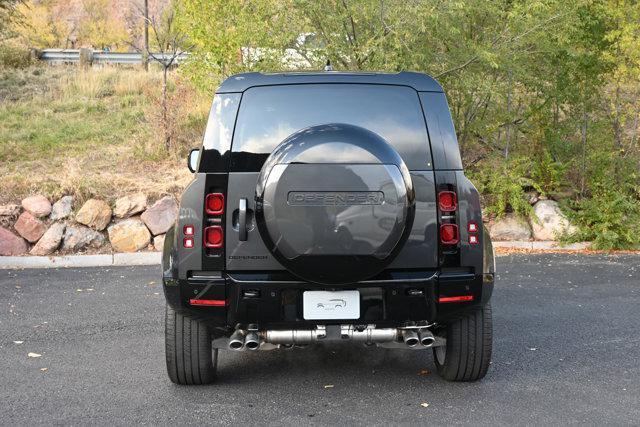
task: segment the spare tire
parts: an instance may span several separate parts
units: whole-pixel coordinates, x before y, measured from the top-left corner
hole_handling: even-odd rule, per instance
[[[348,284],[375,276],[391,262],[404,243],[412,226],[415,208],[413,185],[408,169],[395,149],[380,136],[362,127],[344,124],[326,124],[306,128],[289,136],[277,146],[263,165],[256,188],[256,219],[261,237],[276,259],[289,271],[304,280],[324,284]]]

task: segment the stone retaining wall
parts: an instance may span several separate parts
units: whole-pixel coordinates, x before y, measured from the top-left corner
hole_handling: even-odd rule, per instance
[[[536,197],[532,202],[532,212],[529,219],[524,219],[513,214],[507,214],[501,218],[487,222],[487,226],[493,241],[550,241],[557,240],[561,235],[575,233],[576,229],[562,212],[559,207],[556,201],[544,199],[540,200]]]
[[[27,254],[38,255],[65,254],[83,252],[101,253],[110,252],[133,252],[143,250],[162,250],[165,234],[176,221],[178,213],[178,204],[172,196],[165,196],[149,205],[146,194],[138,193],[117,199],[113,207],[101,199],[89,199],[81,206],[74,206],[74,198],[66,195],[53,203],[42,195],[36,195],[25,198],[20,203],[0,206],[0,256],[22,255]]]
[[[36,195],[25,198],[18,204],[0,206],[0,256],[29,254],[36,255],[66,254],[82,252],[102,253],[109,252],[134,252],[144,250],[162,251],[165,234],[177,219],[178,205],[173,196],[166,196],[149,205],[146,194],[138,193],[117,199],[113,207],[101,199],[90,199],[81,206],[74,206],[74,199],[70,196],[65,196],[53,203],[44,196]],[[554,240],[563,233],[573,233],[575,229],[561,211],[555,201],[536,198],[531,200],[533,208],[531,218],[527,220],[509,214],[497,220],[488,221],[487,226],[494,241],[547,241]]]

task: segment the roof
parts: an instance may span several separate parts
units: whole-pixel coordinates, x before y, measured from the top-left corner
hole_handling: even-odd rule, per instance
[[[346,72],[330,72],[271,73],[267,74],[254,72],[239,74],[229,77],[221,84],[216,93],[234,93],[243,92],[251,87],[262,86],[297,84],[347,83],[358,84],[378,84],[407,86],[421,92],[442,92],[443,90],[439,83],[432,77],[425,74],[413,72],[386,73]]]

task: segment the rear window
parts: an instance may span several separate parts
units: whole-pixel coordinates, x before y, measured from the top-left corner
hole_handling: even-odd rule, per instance
[[[432,170],[431,156],[425,123],[417,92],[411,88],[399,86],[342,84],[313,84],[301,85],[256,87],[246,90],[242,97],[233,139],[231,171],[254,171],[260,169],[266,158],[277,145],[294,132],[310,126],[331,123],[345,123],[360,126],[377,133],[388,141],[398,151],[410,170]]]

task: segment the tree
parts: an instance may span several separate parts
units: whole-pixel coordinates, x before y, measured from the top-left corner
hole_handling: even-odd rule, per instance
[[[22,16],[18,8],[25,2],[22,0],[0,0],[0,42],[12,36],[12,25],[20,21]]]
[[[78,38],[80,42],[101,49],[125,46],[128,39],[128,35],[123,21],[113,14],[112,6],[110,0],[82,0],[83,16],[79,23],[78,34]]]
[[[39,2],[29,1],[22,4],[19,8],[22,18],[20,22],[15,26],[15,31],[19,38],[27,45],[31,47],[44,48],[53,48],[68,47],[71,35],[74,29],[65,19],[64,14],[60,14],[57,8],[57,3],[53,0],[46,0]]]
[[[139,13],[151,30],[151,40],[147,41],[145,37],[144,46],[131,45],[137,50],[144,53],[149,58],[162,66],[163,76],[161,107],[161,121],[163,129],[164,141],[164,145],[167,151],[171,148],[172,140],[172,136],[171,127],[169,123],[167,97],[168,99],[168,73],[171,68],[176,65],[178,58],[186,52],[189,48],[186,35],[181,32],[177,27],[175,21],[175,8],[170,5],[158,17],[155,13],[148,17],[148,10],[144,8],[139,8]]]

